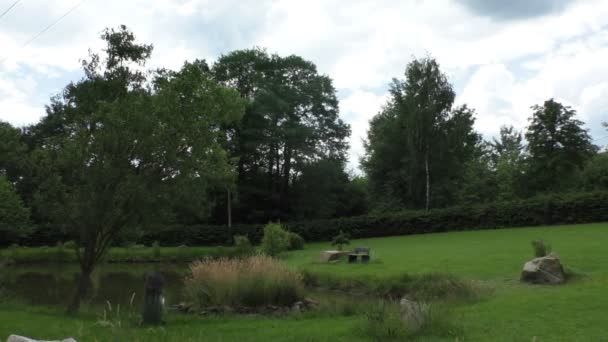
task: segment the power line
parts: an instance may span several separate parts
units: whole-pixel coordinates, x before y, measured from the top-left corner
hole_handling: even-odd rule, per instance
[[[0,19],[2,19],[6,14],[12,10],[12,8],[16,6],[20,1],[21,0],[16,0],[12,5],[11,4],[7,10],[6,10],[1,14],[0,15]]]
[[[61,16],[53,22],[44,28],[42,30],[22,44],[20,48],[22,48],[28,45],[59,23],[62,20],[78,8],[85,0],[80,0],[76,5],[72,7],[66,12]],[[7,57],[5,57],[0,60],[0,64],[1,63],[5,61]]]
[[[55,21],[46,27],[37,34],[31,38],[20,47],[24,47],[26,46],[35,40],[47,31],[49,30],[57,24],[80,6],[85,0],[81,0],[81,1],[71,8]]]

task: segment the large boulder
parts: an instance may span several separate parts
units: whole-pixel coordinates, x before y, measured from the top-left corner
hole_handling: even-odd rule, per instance
[[[551,254],[546,256],[537,258],[525,263],[521,275],[521,280],[525,282],[536,284],[560,284],[565,282],[566,278],[563,267],[558,256],[554,254]]]
[[[322,251],[319,256],[319,261],[322,262],[328,262],[337,261],[343,256],[348,254],[349,253],[345,251],[329,250],[325,250],[327,251]]]

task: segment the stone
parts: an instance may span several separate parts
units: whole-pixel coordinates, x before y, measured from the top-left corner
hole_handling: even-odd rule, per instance
[[[403,297],[400,302],[400,313],[401,319],[406,326],[412,331],[417,331],[425,325],[430,315],[430,305],[426,303],[418,302]]]
[[[319,260],[322,262],[327,262],[336,261],[340,259],[343,255],[347,255],[349,253],[344,251],[330,250],[326,250],[328,251],[323,251],[320,253]]]
[[[54,341],[48,340],[37,340],[22,336],[16,335],[10,335],[7,340],[7,342],[77,342],[75,339],[71,338],[67,338],[60,341],[58,340],[52,340]]]
[[[521,275],[521,281],[536,284],[561,284],[565,282],[566,278],[563,267],[558,256],[554,254],[550,254],[546,256],[537,258],[525,263]]]

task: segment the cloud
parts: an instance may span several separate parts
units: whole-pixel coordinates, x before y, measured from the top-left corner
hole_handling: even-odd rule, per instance
[[[568,4],[570,0],[512,0],[508,1],[500,0],[457,0],[472,12],[477,15],[490,17],[499,20],[509,20],[524,19],[552,14],[564,10]]]
[[[141,42],[153,43],[155,48],[149,66],[177,68],[187,59],[204,58],[211,62],[219,56],[232,50],[260,46],[283,55],[298,54],[315,63],[320,71],[333,79],[341,99],[341,116],[353,126],[351,165],[356,165],[363,151],[360,141],[365,137],[369,118],[378,112],[386,99],[387,85],[393,77],[402,78],[405,67],[412,57],[430,54],[436,58],[455,86],[459,102],[467,102],[478,111],[476,127],[487,137],[497,134],[499,124],[512,124],[519,128],[525,128],[531,105],[552,97],[573,105],[591,128],[599,121],[608,121],[602,109],[606,95],[604,80],[608,79],[606,61],[608,41],[608,4],[602,0],[583,0],[566,2],[561,0],[511,1],[454,0],[414,1],[384,0],[351,2],[347,6],[340,0],[283,1],[263,0],[253,2],[197,0],[129,0],[85,1],[79,8],[31,44],[22,48],[23,43],[74,5],[80,0],[55,0],[42,2],[23,1],[2,20],[0,27],[0,60],[7,57],[0,65],[0,119],[19,124],[34,122],[44,114],[44,104],[67,83],[81,77],[79,59],[86,57],[88,49],[99,50],[103,47],[99,35],[104,28],[127,24]],[[592,128],[593,137],[606,135],[605,131]]]

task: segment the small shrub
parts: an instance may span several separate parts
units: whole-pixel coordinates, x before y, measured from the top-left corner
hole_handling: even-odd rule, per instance
[[[341,230],[339,234],[332,239],[332,241],[331,245],[333,246],[337,246],[338,250],[342,250],[344,245],[346,245],[350,244],[350,235],[347,233],[345,233]]]
[[[258,307],[266,305],[289,306],[303,298],[303,286],[300,274],[294,271],[281,261],[262,255],[241,259],[233,259],[203,260],[194,262],[190,266],[190,274],[185,278],[186,295],[201,308],[212,306],[251,307]]]
[[[160,258],[161,253],[160,246],[159,242],[158,241],[154,241],[154,242],[152,245],[152,253],[154,258]]]
[[[273,257],[277,256],[281,253],[287,250],[289,246],[289,239],[288,232],[284,230],[280,224],[276,223],[268,223],[264,228],[264,233],[261,246],[263,252],[267,255]]]
[[[75,241],[71,240],[70,240],[63,243],[63,247],[67,249],[76,249],[77,245]]]
[[[255,250],[250,241],[248,237],[243,235],[236,235],[233,237],[234,241],[234,245],[235,249],[234,254],[238,257],[247,257],[251,256],[255,254]]]
[[[288,237],[289,243],[288,250],[302,250],[304,249],[305,241],[299,234],[291,232],[288,232]]]
[[[551,253],[551,246],[541,239],[537,239],[539,240],[534,240],[531,242],[534,252],[534,256],[537,257],[542,257],[546,256]]]

